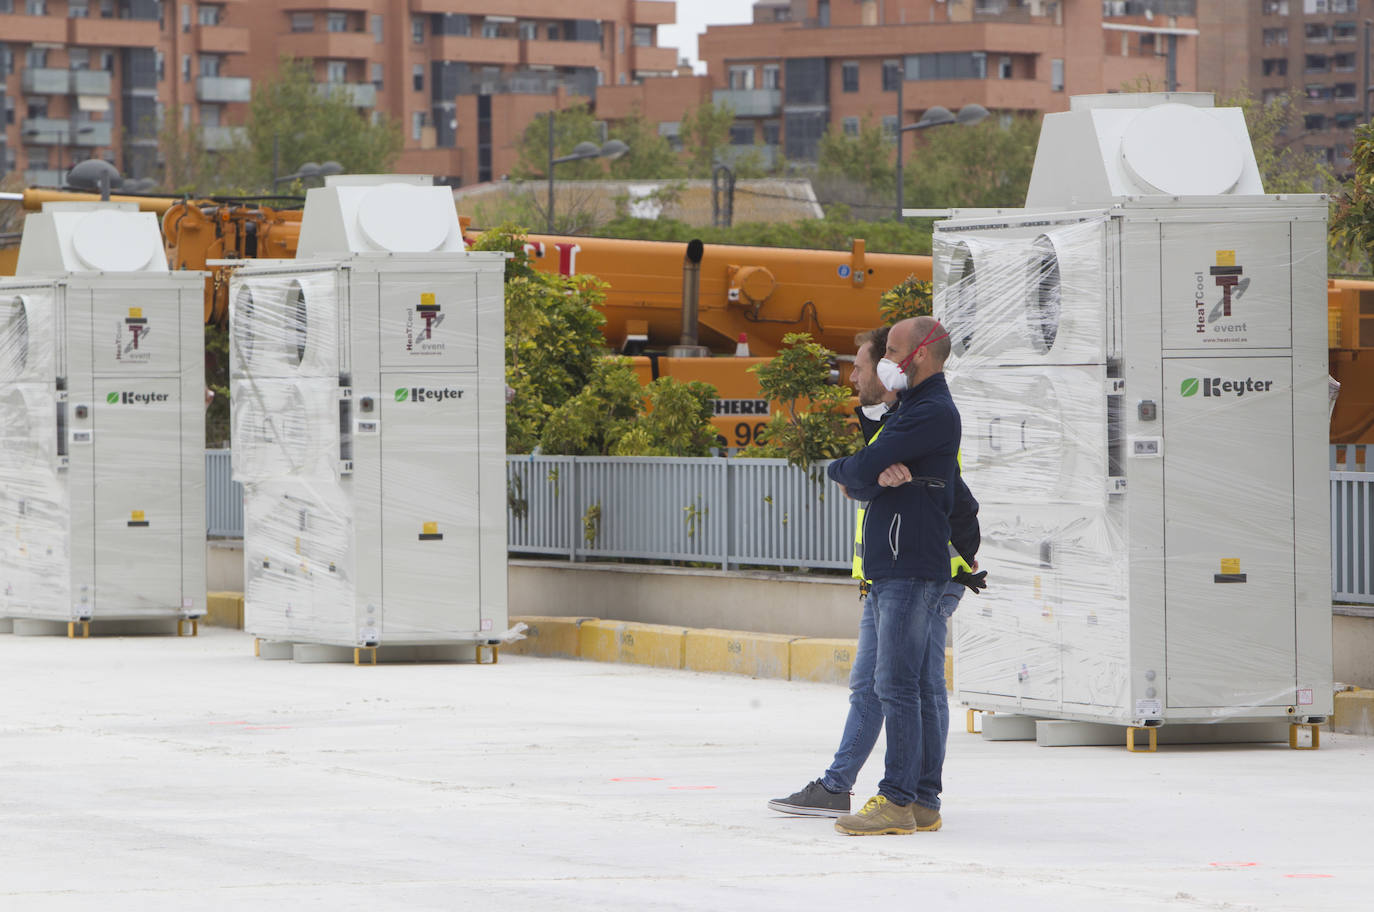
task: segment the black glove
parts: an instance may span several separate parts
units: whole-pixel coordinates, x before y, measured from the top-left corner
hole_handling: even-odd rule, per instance
[[[987,571],[980,571],[974,574],[965,568],[953,577],[953,581],[964,585],[974,593],[979,594],[981,590],[987,587],[986,579]]]

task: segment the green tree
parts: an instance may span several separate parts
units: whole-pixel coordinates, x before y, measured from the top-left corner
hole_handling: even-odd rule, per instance
[[[1018,207],[1023,206],[1034,161],[1040,126],[1039,118],[1017,116],[1004,125],[999,118],[993,117],[973,126],[950,125],[926,130],[920,134],[924,139],[907,157],[905,170],[905,205],[915,208],[973,207]]]
[[[158,135],[159,158],[163,163],[158,187],[171,194],[197,196],[213,192],[225,184],[216,156],[206,150],[200,126],[184,125],[179,117],[168,117]]]
[[[919,316],[928,316],[932,314],[932,297],[933,287],[931,282],[911,275],[879,297],[879,313],[885,325],[892,326],[904,319]]]
[[[554,156],[559,157],[570,154],[578,143],[591,142],[600,146],[599,130],[588,106],[581,104],[555,112],[538,114],[526,127],[521,136],[517,163],[510,176],[516,180],[546,179],[548,175],[549,144],[548,139],[548,126],[551,113],[554,119]],[[593,179],[604,175],[604,163],[597,158],[559,164],[555,175],[560,179]]]
[[[678,155],[666,138],[659,134],[656,127],[642,116],[636,106],[632,113],[615,124],[609,131],[610,138],[624,141],[629,148],[628,154],[610,163],[610,173],[613,178],[624,180],[667,180],[683,177],[685,172]]]
[[[735,118],[735,110],[728,104],[717,105],[713,102],[705,102],[685,115],[681,123],[681,134],[685,150],[688,154],[690,176],[698,178],[709,177],[715,164],[729,144],[730,130]]]
[[[403,146],[403,135],[399,123],[386,117],[374,123],[343,94],[324,93],[317,87],[312,60],[281,57],[275,75],[255,87],[246,125],[246,138],[223,160],[226,176],[239,187],[270,189],[274,163],[274,141],[280,173],[288,174],[304,162],[338,161],[349,173],[384,173],[390,171]]]
[[[581,390],[552,411],[540,435],[540,446],[546,455],[606,455],[633,428],[642,408],[644,392],[627,358],[603,357],[594,362],[590,377]]]
[[[782,403],[783,410],[773,415],[760,435],[760,442],[740,452],[740,456],[765,456],[786,458],[791,463],[806,469],[815,461],[840,457],[856,452],[861,441],[848,422],[849,391],[829,383],[834,354],[805,333],[788,333],[783,338],[784,348],[769,362],[750,368],[758,377],[761,396]]]
[[[1351,156],[1356,172],[1336,201],[1336,211],[1331,223],[1330,239],[1333,249],[1344,255],[1343,272],[1369,271],[1369,264],[1374,258],[1374,127],[1364,123],[1355,129]]]
[[[865,116],[857,135],[849,136],[832,126],[828,127],[820,142],[818,172],[821,177],[842,177],[876,191],[890,194],[895,191],[895,161],[892,146],[879,123]]]
[[[717,390],[714,386],[700,381],[682,382],[670,377],[660,377],[646,387],[648,412],[622,435],[611,449],[610,454],[618,456],[657,456],[696,457],[709,456],[717,441],[717,434],[711,422]]]
[[[1307,133],[1297,130],[1299,114],[1296,91],[1291,90],[1263,103],[1245,91],[1218,101],[1218,107],[1240,107],[1243,112],[1265,193],[1312,193],[1338,189],[1340,182],[1322,158],[1305,150],[1300,141]]]
[[[506,265],[505,306],[505,338],[506,382],[514,394],[507,408],[507,452],[528,454],[539,443],[551,415],[588,385],[607,350],[601,328],[605,318],[596,308],[604,299],[604,283],[589,275],[567,277],[540,272],[531,267],[524,249],[524,230],[508,224],[484,232],[472,246],[477,250],[497,250],[512,254]]]

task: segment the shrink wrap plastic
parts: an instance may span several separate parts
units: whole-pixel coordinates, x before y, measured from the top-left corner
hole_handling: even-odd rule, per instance
[[[964,601],[954,621],[956,695],[967,705],[1035,716],[1127,723],[1305,716],[1329,711],[1330,692],[1322,697],[1320,633],[1305,642],[1303,602],[1330,594],[1304,591],[1303,561],[1325,551],[1325,523],[1302,515],[1308,443],[1295,442],[1295,412],[1327,409],[1325,365],[1304,363],[1291,337],[1267,336],[1264,358],[1246,357],[1244,339],[1224,338],[1223,304],[1234,303],[1252,335],[1262,335],[1269,307],[1287,332],[1290,299],[1292,324],[1321,318],[1305,294],[1324,283],[1324,250],[1289,246],[1287,216],[1257,230],[1214,210],[1175,217],[1220,223],[1193,235],[1193,249],[1167,247],[1171,226],[1150,225],[1152,247],[1130,250],[1121,219],[1091,214],[1027,215],[935,231],[935,313],[952,335],[947,377],[963,420],[962,475],[981,505],[980,567],[988,571],[988,590]],[[1155,283],[1153,297],[1123,283],[1120,270],[1135,257]],[[1310,289],[1265,280],[1291,271],[1298,277],[1320,270]],[[1182,256],[1195,254],[1207,263],[1183,275],[1171,274]],[[1183,329],[1171,329],[1175,304],[1181,304]]]
[[[264,639],[346,645],[496,642],[507,636],[504,579],[504,516],[500,469],[504,465],[501,259],[457,252],[407,261],[376,258],[245,267],[235,275],[230,296],[231,413],[234,476],[245,488],[245,628]]]

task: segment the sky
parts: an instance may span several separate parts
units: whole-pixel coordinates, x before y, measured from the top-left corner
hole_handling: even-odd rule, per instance
[[[697,35],[705,30],[707,25],[735,24],[752,22],[753,0],[677,0],[675,25],[660,27],[658,35],[658,45],[662,47],[678,47],[680,56],[691,59],[697,73],[705,73],[705,66],[697,58]]]

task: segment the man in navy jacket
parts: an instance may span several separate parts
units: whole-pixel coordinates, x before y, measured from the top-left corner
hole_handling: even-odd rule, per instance
[[[859,813],[839,817],[835,829],[851,835],[901,834],[940,828],[938,793],[921,788],[922,759],[941,733],[923,737],[922,699],[936,699],[932,675],[943,675],[946,620],[940,605],[950,578],[950,517],[959,483],[957,460],[961,434],[960,419],[942,372],[950,350],[947,331],[931,317],[919,317],[899,322],[889,333],[884,357],[876,369],[885,386],[898,392],[897,408],[885,421],[882,433],[858,453],[832,462],[827,473],[854,498],[868,501],[863,530],[863,575],[874,583],[867,599],[876,627],[877,653],[872,687],[880,700],[887,737],[885,772],[877,794]]]

